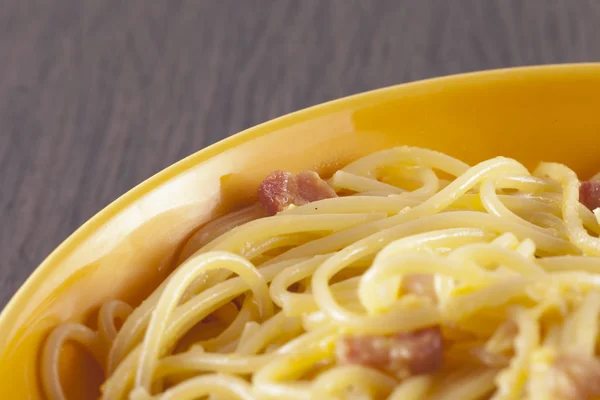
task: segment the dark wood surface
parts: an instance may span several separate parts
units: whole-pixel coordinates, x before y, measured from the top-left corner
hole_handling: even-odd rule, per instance
[[[183,157],[230,134],[288,112],[350,94],[412,80],[467,71],[531,64],[600,60],[600,0],[361,0],[126,0],[2,0],[0,14],[0,309],[46,255],[87,219],[136,184]]]

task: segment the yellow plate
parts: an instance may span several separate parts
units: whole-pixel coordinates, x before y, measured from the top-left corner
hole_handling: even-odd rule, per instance
[[[579,64],[499,70],[440,78],[387,88],[342,99],[295,113],[255,127],[201,151],[168,168],[127,193],[99,213],[74,233],[42,263],[5,308],[0,318],[0,399],[42,399],[37,365],[41,343],[51,328],[60,322],[70,320],[92,322],[100,303],[116,297],[137,305],[173,267],[172,256],[195,228],[215,216],[253,200],[258,182],[274,168],[295,171],[310,168],[326,174],[355,158],[380,149],[402,144],[421,146],[443,151],[470,163],[498,155],[514,157],[531,167],[541,159],[566,163],[584,178],[600,169],[600,64]],[[101,380],[100,369],[71,349],[66,347],[62,357],[63,376],[70,376],[67,393],[81,397]]]

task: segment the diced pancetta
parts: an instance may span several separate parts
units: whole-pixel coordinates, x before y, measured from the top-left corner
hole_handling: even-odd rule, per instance
[[[593,211],[597,208],[600,208],[600,181],[585,181],[581,183],[579,193],[579,198],[581,203],[583,204],[589,209]]]
[[[589,400],[597,398],[600,394],[600,360],[594,358],[580,357],[573,355],[559,357],[554,365],[555,375],[551,381],[552,382],[554,394],[557,399],[570,400]]]
[[[389,336],[379,335],[351,335],[342,337],[337,343],[336,352],[338,362],[342,364],[358,364],[378,369],[402,379],[410,376],[431,373],[436,371],[443,365],[443,342],[440,327],[432,327],[406,333],[401,333]]]
[[[300,206],[315,201],[330,198],[337,197],[335,192],[315,171],[305,171],[295,175],[289,172],[281,171],[274,171],[265,178],[258,187],[258,200],[269,215],[274,215],[292,205]]]

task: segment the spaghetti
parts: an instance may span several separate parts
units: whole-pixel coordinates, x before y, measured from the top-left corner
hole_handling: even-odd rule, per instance
[[[581,183],[575,173],[562,164],[543,163],[532,173],[514,159],[499,157],[471,166],[439,152],[411,147],[400,147],[369,155],[340,169],[325,183],[314,173],[273,173],[259,188],[260,203],[217,219],[201,228],[183,248],[177,269],[137,309],[115,299],[99,310],[97,330],[70,321],[54,328],[43,349],[41,370],[44,390],[50,400],[66,399],[59,378],[60,349],[67,340],[84,346],[105,371],[106,379],[102,387],[102,399],[372,399],[590,399],[600,396],[600,361],[597,356],[600,306],[600,212],[579,202],[596,205],[596,182]]]

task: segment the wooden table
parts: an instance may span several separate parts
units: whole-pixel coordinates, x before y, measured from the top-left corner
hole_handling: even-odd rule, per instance
[[[215,141],[271,118],[328,100],[379,87],[438,75],[518,65],[599,60],[600,56],[600,1],[596,0],[259,0],[3,0],[0,9],[0,236],[0,308],[48,253],[85,221],[124,192],[165,167]]]

